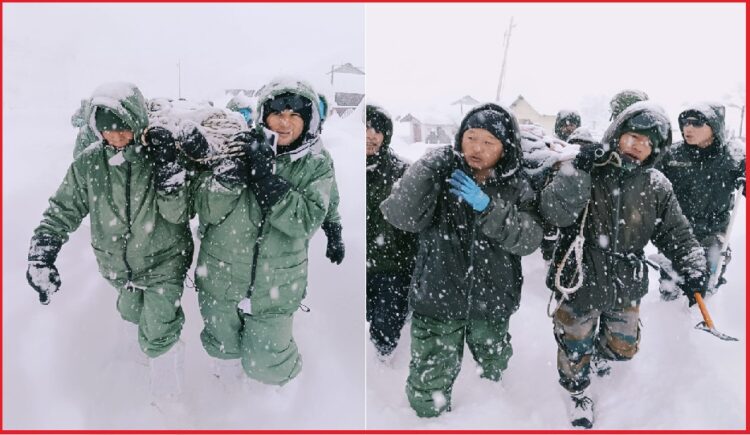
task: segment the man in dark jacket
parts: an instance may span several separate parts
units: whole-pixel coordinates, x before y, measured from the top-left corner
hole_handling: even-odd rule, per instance
[[[555,124],[555,135],[565,142],[575,129],[581,126],[581,116],[577,111],[571,110],[560,110],[557,114]]]
[[[370,323],[370,337],[381,360],[391,354],[398,342],[408,311],[408,287],[415,260],[417,244],[416,234],[401,231],[387,222],[379,208],[381,202],[387,198],[393,186],[409,166],[393,152],[389,146],[393,131],[393,125],[390,116],[380,107],[368,104],[366,108],[367,116],[366,144],[367,186],[367,319]]]
[[[693,230],[694,235],[705,249],[710,272],[719,276],[713,277],[717,287],[726,282],[723,277],[731,252],[727,247],[726,252],[719,252],[724,241],[733,205],[733,194],[737,188],[745,192],[745,153],[743,148],[726,140],[724,134],[724,106],[719,104],[700,103],[691,106],[679,115],[678,120],[684,141],[673,144],[658,167],[671,182],[677,199]],[[660,290],[664,300],[673,300],[679,295],[682,278],[678,276],[675,284],[674,274],[663,272]],[[718,267],[722,255],[726,256],[720,271]],[[716,288],[708,288],[709,293]]]
[[[545,220],[563,229],[548,276],[548,285],[562,297],[553,318],[555,338],[558,344],[558,369],[561,385],[570,393],[569,408],[571,425],[590,429],[593,424],[593,403],[586,390],[590,382],[589,373],[592,356],[606,360],[629,360],[637,353],[640,334],[638,325],[640,300],[648,292],[648,276],[642,248],[650,241],[669,257],[686,279],[685,291],[691,305],[695,302],[693,292],[705,293],[706,265],[703,250],[693,235],[667,180],[654,166],[672,141],[669,121],[660,107],[647,103],[636,103],[623,111],[605,132],[602,144],[582,144],[579,154],[572,163],[565,163],[550,184],[540,194],[540,212]],[[585,237],[580,256],[568,248],[579,233]]]
[[[460,369],[465,342],[482,370],[480,376],[498,382],[512,353],[508,329],[510,316],[519,306],[522,281],[521,258],[537,249],[542,239],[542,231],[536,212],[535,195],[520,170],[522,153],[518,123],[510,112],[496,104],[484,104],[476,107],[466,115],[457,133],[454,147],[441,147],[430,152],[410,167],[381,206],[384,216],[391,224],[405,231],[419,233],[419,248],[409,296],[414,313],[411,326],[412,343],[410,369],[405,392],[411,405],[419,417],[435,417],[450,409],[452,388]]]

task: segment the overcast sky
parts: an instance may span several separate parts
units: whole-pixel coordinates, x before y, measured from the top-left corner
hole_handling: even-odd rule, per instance
[[[181,62],[181,86],[183,98],[213,98],[227,88],[256,88],[279,74],[301,76],[323,89],[328,85],[330,65],[348,62],[364,67],[364,6],[353,4],[337,5],[325,4],[22,4],[3,4],[4,105],[21,105],[43,98],[46,104],[70,106],[70,114],[76,108],[79,100],[91,94],[99,83],[124,79],[137,84],[148,98],[159,96],[176,97],[178,93],[177,62]],[[353,86],[365,87],[362,76]]]
[[[502,61],[503,36],[512,15],[516,26],[512,31],[502,98],[512,100],[520,93],[542,112],[553,114],[560,108],[580,109],[586,105],[598,104],[604,107],[612,95],[623,88],[638,88],[646,91],[653,100],[661,102],[674,118],[682,104],[695,100],[722,99],[725,94],[737,92],[741,85],[743,100],[746,71],[745,4],[545,4],[367,4],[366,9],[367,96],[396,113],[445,105],[468,93],[481,101],[494,100]],[[739,110],[730,108],[726,114],[731,122],[739,123]]]
[[[181,61],[181,95],[190,98],[213,98],[226,88],[255,88],[277,74],[301,75],[325,92],[330,92],[327,70],[346,61],[365,69],[368,98],[397,113],[443,106],[467,94],[483,101],[494,100],[502,58],[503,35],[512,15],[514,22],[502,98],[508,103],[520,93],[542,113],[553,114],[560,108],[579,109],[585,114],[595,109],[605,110],[610,96],[626,87],[640,88],[665,106],[674,119],[684,103],[696,100],[724,100],[727,94],[744,94],[746,42],[745,4],[735,4],[240,4],[3,4],[4,107],[43,103],[70,111],[101,82],[126,79],[139,85],[147,97],[178,95],[177,62]],[[366,81],[360,76],[336,76],[338,90],[361,90]],[[739,109],[727,108],[729,126],[739,124]]]

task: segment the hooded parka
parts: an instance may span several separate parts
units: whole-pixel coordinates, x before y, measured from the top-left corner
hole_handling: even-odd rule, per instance
[[[705,118],[713,133],[715,139],[711,145],[703,149],[682,141],[673,144],[659,164],[657,168],[663,172],[672,184],[675,195],[696,236],[700,240],[706,237],[723,233],[727,228],[731,211],[732,194],[736,189],[744,187],[745,169],[745,153],[743,148],[737,144],[726,140],[724,128],[724,106],[704,103],[690,106],[682,113],[692,112],[699,113]]]
[[[578,234],[582,217],[588,204],[583,233],[585,240],[582,269],[584,278],[582,286],[569,297],[569,303],[576,311],[605,310],[639,301],[648,292],[648,276],[643,251],[646,244],[650,241],[673,261],[677,270],[690,277],[701,277],[706,267],[703,250],[696,240],[673,192],[671,184],[654,166],[663,155],[671,142],[671,131],[643,163],[635,169],[629,170],[609,164],[594,168],[590,173],[577,169],[570,163],[564,163],[551,182],[541,192],[540,213],[546,221],[563,229],[563,236],[556,249],[553,263],[548,275],[548,286],[554,289],[554,275],[572,239]],[[669,121],[660,108],[645,102],[634,104],[623,111],[608,128],[603,137],[603,146],[616,150],[625,122],[643,113],[648,113],[668,129]],[[562,283],[572,285],[575,268],[568,264],[563,271]]]
[[[223,359],[240,358],[247,375],[266,384],[284,384],[296,376],[301,369],[302,361],[292,335],[292,315],[299,307],[307,291],[308,242],[328,214],[334,174],[330,155],[324,151],[313,119],[310,128],[315,128],[314,133],[304,132],[302,145],[288,152],[279,146],[274,173],[290,184],[290,190],[275,204],[264,212],[251,189],[243,183],[236,186],[224,186],[209,173],[203,174],[196,195],[195,202],[200,222],[201,247],[195,276],[204,327],[201,337],[204,347],[210,355]],[[309,99],[318,97],[304,82],[274,82],[264,88],[259,98],[257,113],[262,113],[262,105],[276,94],[291,92]],[[251,309],[240,310],[237,305],[248,296],[251,302]],[[257,122],[262,126],[265,118],[260,115]]]
[[[156,190],[154,180],[154,158],[138,140],[148,123],[145,101],[139,89],[129,83],[114,83],[99,87],[92,96],[89,123],[100,140],[86,148],[71,165],[62,184],[53,196],[40,224],[34,231],[35,236],[51,237],[63,243],[67,241],[70,233],[76,230],[85,216],[90,215],[91,241],[101,275],[119,291],[118,308],[124,319],[139,324],[139,340],[143,351],[153,358],[165,352],[179,339],[184,316],[179,304],[185,275],[192,261],[193,244],[189,226],[189,204],[186,186],[168,194]],[[120,151],[103,141],[93,121],[98,107],[109,108],[128,125],[134,134],[135,141]]]
[[[451,193],[446,180],[456,168],[471,173],[460,152],[461,137],[466,129],[465,121],[457,133],[455,148],[441,147],[429,152],[410,167],[381,206],[385,218],[396,227],[406,231],[419,233],[419,249],[412,281],[410,296],[411,305],[415,311],[428,316],[447,319],[478,319],[507,318],[518,308],[523,279],[521,271],[521,256],[530,254],[539,247],[542,237],[542,230],[535,210],[534,193],[520,170],[521,157],[520,134],[515,117],[509,116],[512,121],[514,141],[506,144],[504,157],[499,161],[493,175],[481,188],[492,200],[484,212],[478,213]],[[478,111],[489,109],[508,114],[502,107],[492,104],[484,104],[476,107],[466,115],[464,121]]]

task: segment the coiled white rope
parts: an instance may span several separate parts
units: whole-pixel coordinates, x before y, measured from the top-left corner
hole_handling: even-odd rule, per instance
[[[583,283],[584,276],[582,268],[583,260],[583,249],[585,241],[584,232],[585,225],[589,208],[589,204],[587,202],[581,222],[579,232],[575,239],[568,248],[560,263],[555,266],[556,268],[554,282],[555,288],[563,295],[556,304],[555,308],[550,312],[552,301],[555,297],[555,292],[551,292],[550,298],[547,308],[547,314],[551,319],[564,301],[570,298],[568,297],[579,290]],[[574,257],[576,268],[575,273],[576,283],[571,287],[567,287],[562,284],[561,278],[564,267],[566,265],[572,253]]]

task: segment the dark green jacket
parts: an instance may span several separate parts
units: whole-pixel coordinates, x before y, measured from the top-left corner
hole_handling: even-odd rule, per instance
[[[166,277],[173,278],[183,276],[192,259],[193,244],[189,224],[189,205],[186,187],[171,194],[158,193],[154,186],[154,165],[152,156],[138,143],[127,146],[122,153],[108,145],[99,142],[90,146],[73,162],[57,192],[49,200],[50,204],[34,234],[49,234],[64,243],[71,232],[76,230],[85,216],[89,215],[91,223],[91,242],[102,275],[118,285],[130,281],[141,286]],[[117,112],[136,134],[137,139],[147,124],[145,104],[138,88],[120,87],[116,89],[100,88],[92,98],[92,110],[99,106],[107,107]],[[177,257],[183,258],[182,266],[176,269],[164,270],[159,266]]]
[[[413,270],[417,249],[417,235],[400,230],[387,222],[380,210],[380,205],[389,195],[394,185],[402,176],[409,166],[392,152],[385,143],[377,155],[367,157],[367,254],[367,274],[373,274],[386,273],[404,276],[410,276]]]
[[[519,307],[523,278],[521,264],[521,256],[530,254],[539,247],[542,239],[542,229],[538,221],[533,191],[519,170],[521,157],[519,132],[514,118],[508,114],[515,127],[515,144],[505,144],[505,157],[498,162],[496,173],[481,188],[491,199],[490,204],[484,212],[478,213],[450,192],[447,180],[455,168],[471,174],[461,154],[450,147],[442,147],[431,151],[411,166],[381,206],[385,218],[393,225],[405,231],[419,233],[419,249],[410,292],[410,304],[418,314],[441,319],[506,319]],[[506,110],[496,105],[483,105],[473,110]],[[458,134],[456,148],[461,143]]]
[[[670,183],[662,173],[652,167],[669,144],[671,136],[644,165],[630,172],[611,165],[594,168],[590,174],[573,167],[571,163],[565,163],[548,186],[542,190],[539,204],[541,216],[549,223],[563,228],[564,234],[575,236],[578,232],[583,213],[588,203],[588,209],[584,229],[583,271],[584,279],[582,287],[569,298],[576,310],[585,311],[593,309],[603,310],[640,300],[648,291],[648,272],[642,260],[644,247],[650,241],[672,261],[676,270],[685,276],[696,277],[705,272],[706,266],[703,250],[693,235],[674,194]],[[643,110],[642,106],[632,106],[619,116],[605,134],[603,142],[614,147],[621,134],[620,125]],[[560,264],[567,245],[561,240],[556,249],[553,263],[548,274],[548,285],[553,288],[555,267]],[[565,267],[562,282],[569,287],[573,281],[573,268]],[[661,115],[665,124],[669,122],[666,116]]]
[[[728,225],[732,204],[732,195],[735,190],[742,187],[745,176],[745,153],[743,148],[725,140],[723,135],[724,125],[723,110],[715,110],[713,106],[697,105],[688,109],[699,111],[705,116],[714,132],[715,142],[705,149],[679,142],[671,146],[667,154],[658,167],[671,182],[677,199],[697,238],[724,233]]]
[[[334,175],[330,155],[319,149],[293,161],[288,154],[276,158],[276,174],[291,184],[291,189],[264,215],[252,191],[244,185],[230,188],[223,187],[210,173],[203,173],[194,199],[200,222],[201,247],[196,272],[196,284],[200,290],[225,295],[227,299],[239,301],[250,293],[254,314],[288,314],[294,312],[305,295],[307,286],[308,246],[309,240],[320,227],[328,212]],[[229,283],[229,288],[215,288],[221,283]],[[222,274],[220,278],[214,279],[215,274]]]

